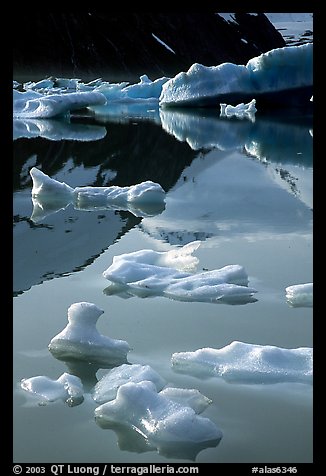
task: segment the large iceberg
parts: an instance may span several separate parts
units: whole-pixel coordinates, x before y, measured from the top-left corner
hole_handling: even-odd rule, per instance
[[[30,174],[33,181],[32,196],[34,207],[32,218],[33,221],[37,221],[48,214],[66,207],[71,203],[76,209],[87,210],[112,209],[127,210],[137,216],[149,216],[161,213],[164,209],[165,192],[160,185],[151,181],[146,181],[135,185],[123,187],[116,186],[106,187],[95,187],[89,186],[73,188],[64,183],[51,178],[35,167],[31,167]]]
[[[96,328],[97,319],[105,312],[98,308],[95,304],[87,302],[79,302],[71,305],[68,310],[68,325],[57,335],[51,339],[48,347],[50,351],[56,358],[66,361],[73,360],[82,361],[111,367],[122,364],[127,362],[127,355],[130,350],[130,346],[126,341],[114,339],[108,337],[100,334]]]
[[[96,91],[84,92],[77,92],[62,94],[52,94],[44,95],[33,90],[25,92],[20,92],[14,89],[13,114],[15,118],[51,118],[59,116],[64,116],[75,110],[81,109],[89,106],[102,105],[106,103],[106,97],[101,93]]]
[[[313,283],[307,283],[303,284],[292,285],[285,288],[286,292],[286,299],[288,303],[291,307],[313,307]]]
[[[305,347],[294,349],[288,349],[267,345],[257,345],[235,341],[221,349],[207,348],[199,349],[193,352],[180,352],[172,354],[171,361],[173,370],[199,377],[221,377],[228,382],[254,384],[269,384],[285,382],[312,383],[313,369],[313,349]]]
[[[84,398],[83,394],[84,392],[82,383],[79,377],[64,372],[57,380],[50,379],[49,377],[43,376],[37,376],[26,379],[22,379],[21,384],[21,388],[39,399],[41,405],[58,400],[63,400],[70,406],[75,406],[80,404],[83,402]]]
[[[116,398],[112,401],[103,404],[95,409],[96,423],[105,428],[113,428],[117,425],[134,430],[142,436],[151,448],[156,448],[160,454],[171,457],[195,459],[198,452],[207,447],[215,447],[220,441],[223,435],[220,429],[209,419],[197,415],[196,411],[186,403],[180,403],[157,391],[155,385],[149,381],[143,381],[138,383],[130,382],[119,387]]]
[[[313,45],[309,43],[304,45],[279,48],[269,51],[249,60],[246,66],[229,63],[208,67],[197,63],[193,64],[187,72],[182,72],[163,84],[160,100],[160,106],[213,106],[217,107],[219,103],[235,103],[244,102],[255,97],[258,104],[265,103],[272,105],[292,104],[297,105],[304,104],[309,105],[309,100],[312,94],[313,74]]]
[[[248,276],[244,268],[239,265],[229,265],[220,269],[193,274],[185,271],[193,268],[198,263],[198,259],[190,255],[199,246],[201,242],[195,241],[184,246],[184,247],[167,252],[156,252],[152,250],[142,250],[114,257],[112,265],[102,275],[112,283],[104,292],[109,294],[136,295],[141,297],[154,296],[164,296],[174,300],[236,304],[242,304],[257,301],[252,297],[256,290],[248,287]]]

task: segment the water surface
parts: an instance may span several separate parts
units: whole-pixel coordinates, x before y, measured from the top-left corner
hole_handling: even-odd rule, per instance
[[[274,345],[287,348],[312,347],[312,308],[290,308],[285,299],[285,286],[312,281],[312,124],[310,118],[290,117],[284,119],[256,114],[256,121],[219,119],[218,112],[159,111],[155,107],[136,111],[128,109],[105,111],[100,117],[72,118],[70,124],[43,123],[32,137],[27,135],[28,125],[19,123],[14,148],[14,462],[90,463],[95,462],[166,463],[190,461],[185,455],[164,456],[143,446],[132,432],[122,432],[99,428],[94,419],[95,404],[88,393],[82,405],[71,408],[61,402],[40,406],[19,386],[20,379],[40,375],[56,379],[67,370],[81,377],[87,393],[107,370],[86,365],[75,366],[55,359],[46,348],[49,342],[67,323],[67,308],[75,301],[92,301],[105,311],[98,324],[99,331],[111,337],[128,341],[132,349],[127,359],[132,363],[150,364],[171,386],[197,388],[214,402],[202,415],[211,419],[224,433],[217,447],[201,449],[195,462],[252,462],[287,463],[312,462],[312,388],[308,385],[292,383],[257,385],[229,384],[218,378],[202,379],[176,373],[170,367],[171,353],[207,347],[220,348],[235,340],[262,345]],[[219,268],[228,264],[242,264],[249,275],[249,285],[257,289],[257,302],[244,305],[176,302],[162,297],[148,298],[109,296],[103,292],[108,283],[101,275],[115,255],[147,248],[163,251],[199,239],[203,243],[195,253],[199,260],[199,270]],[[81,211],[70,205],[63,210],[45,210],[44,217],[35,223],[30,218],[33,212],[29,171],[35,165],[52,177],[73,186],[91,185],[96,186],[131,185],[148,179],[160,183],[167,193],[165,210],[158,215],[144,218],[125,211],[101,210]]]

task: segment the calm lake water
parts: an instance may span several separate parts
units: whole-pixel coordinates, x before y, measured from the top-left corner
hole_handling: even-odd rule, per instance
[[[157,463],[190,462],[191,456],[180,455],[166,456],[145,447],[135,433],[101,428],[94,420],[95,403],[90,396],[91,387],[108,371],[83,365],[75,366],[55,359],[47,349],[49,341],[67,325],[67,308],[74,302],[85,301],[93,302],[105,311],[98,323],[98,331],[111,337],[128,341],[132,349],[128,357],[130,363],[150,364],[171,386],[197,389],[214,401],[202,415],[212,420],[225,435],[217,446],[202,449],[195,458],[196,462],[226,463],[244,462],[293,463],[312,462],[312,386],[295,383],[260,385],[230,384],[219,378],[202,379],[174,372],[170,363],[171,353],[207,347],[220,348],[234,341],[291,348],[312,347],[312,308],[291,308],[285,298],[285,286],[313,281],[312,256],[312,119],[308,117],[256,115],[256,121],[219,119],[219,111],[163,110],[148,106],[136,109],[127,108],[104,111],[95,118],[89,114],[72,118],[70,123],[41,120],[14,123],[14,458],[14,462],[89,463]],[[243,264],[249,276],[249,285],[257,289],[257,302],[244,305],[176,302],[162,297],[124,299],[104,292],[108,284],[101,274],[111,265],[113,256],[146,248],[165,251],[195,240],[203,241],[195,254],[199,259],[199,269],[217,269],[229,264]],[[77,210],[71,205],[61,210],[44,210],[32,220],[33,208],[29,170],[34,165],[51,177],[74,186],[125,186],[149,180],[160,183],[167,193],[165,211],[155,216],[137,217],[126,210]],[[20,379],[41,375],[55,379],[69,370],[82,379],[86,393],[84,403],[71,408],[61,401],[42,406],[20,388]]]

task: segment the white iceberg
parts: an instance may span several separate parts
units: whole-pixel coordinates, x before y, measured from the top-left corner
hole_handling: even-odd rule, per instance
[[[55,83],[51,78],[47,78],[36,82],[30,81],[23,83],[23,88],[26,90],[32,89],[33,90],[40,90],[38,89],[45,90],[51,89],[54,87]]]
[[[141,75],[139,83],[128,85],[128,83],[122,83],[115,85],[102,83],[104,84],[97,87],[97,91],[100,91],[107,99],[109,104],[114,101],[125,102],[143,101],[144,100],[157,102],[161,93],[163,84],[164,84],[171,78],[163,77],[159,78],[154,81],[150,80],[147,75]]]
[[[200,241],[195,241],[185,245],[185,246],[162,252],[149,249],[145,249],[137,251],[114,256],[112,265],[103,273],[104,277],[112,281],[124,284],[135,282],[148,277],[154,276],[156,271],[161,275],[162,268],[168,268],[168,272],[172,268],[181,271],[195,271],[199,261],[197,257],[192,256],[192,253],[198,249],[201,243]]]
[[[126,341],[114,339],[108,337],[100,334],[96,328],[97,319],[105,312],[94,304],[87,302],[79,302],[71,305],[68,310],[68,325],[57,335],[51,339],[48,347],[50,351],[56,358],[67,361],[71,360],[84,361],[105,366],[110,366],[119,365],[127,362],[127,354],[130,350],[130,346]]]
[[[159,392],[166,384],[165,380],[154,370],[149,365],[131,364],[133,365],[124,364],[111,370],[98,381],[93,390],[93,399],[100,404],[107,402],[116,398],[117,391],[121,385],[129,382],[138,383],[144,381],[151,381]]]
[[[249,60],[246,66],[229,63],[209,67],[194,63],[187,72],[181,72],[163,85],[159,101],[161,106],[198,106],[217,105],[222,102],[246,101],[255,96],[258,101],[263,101],[272,104],[276,102],[283,104],[291,103],[300,104],[308,101],[312,94],[313,74],[313,45],[309,43],[304,45],[287,47],[275,49]]]
[[[47,208],[52,212],[64,208],[72,203],[75,208],[80,210],[117,209],[127,210],[137,216],[149,216],[154,215],[163,211],[165,206],[165,192],[160,185],[151,181],[146,181],[135,185],[123,187],[116,186],[106,187],[93,187],[89,186],[73,188],[64,183],[51,178],[35,167],[31,167],[30,174],[33,181],[32,196],[34,207],[32,218],[34,222],[47,215]]]
[[[155,385],[147,380],[139,383],[130,382],[119,387],[115,400],[103,404],[96,408],[95,413],[96,422],[101,426],[108,428],[118,425],[134,430],[141,435],[151,447],[156,447],[158,452],[163,455],[194,459],[197,453],[205,448],[217,446],[223,435],[220,429],[209,419],[197,415],[193,408],[172,400],[163,394],[157,392]]]
[[[82,383],[79,377],[64,372],[57,380],[50,379],[49,377],[43,376],[37,376],[26,379],[22,379],[21,384],[21,388],[40,399],[40,404],[44,404],[58,400],[63,400],[70,406],[75,406],[80,404],[83,402],[84,398],[83,394],[84,392]]]
[[[313,352],[312,348],[303,347],[295,349],[288,349],[267,345],[257,345],[235,341],[221,349],[207,348],[199,349],[193,352],[180,352],[172,354],[171,361],[173,370],[199,377],[221,377],[229,382],[252,384],[271,384],[285,382],[312,383],[313,371]]]
[[[313,307],[313,283],[307,283],[303,284],[292,285],[285,288],[286,292],[286,299],[288,303],[291,307]]]
[[[104,95],[99,92],[94,91],[88,92],[77,92],[62,94],[52,94],[44,95],[35,91],[19,92],[14,90],[13,112],[13,116],[17,118],[50,118],[67,115],[72,111],[84,108],[89,106],[102,105],[106,103],[106,99]]]
[[[257,301],[252,297],[256,290],[248,287],[248,276],[244,268],[239,265],[229,265],[220,269],[193,274],[186,271],[193,271],[199,260],[190,254],[200,246],[199,240],[188,244],[181,248],[166,252],[158,252],[151,250],[142,250],[113,257],[113,264],[103,272],[103,276],[114,284],[105,289],[106,294],[128,294],[142,297],[153,296],[164,296],[174,300],[204,302],[222,302],[232,304],[242,304]]]
[[[238,118],[249,118],[253,123],[255,119],[254,115],[257,110],[255,106],[257,100],[253,99],[246,104],[242,103],[235,106],[229,105],[225,103],[220,103],[220,117],[230,117],[234,116]]]

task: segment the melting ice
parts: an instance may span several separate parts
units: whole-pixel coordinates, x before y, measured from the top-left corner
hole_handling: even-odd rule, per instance
[[[254,97],[272,103],[277,100],[280,105],[293,101],[297,104],[308,102],[312,94],[313,74],[313,45],[309,43],[304,45],[274,49],[248,61],[246,66],[229,63],[209,67],[196,63],[191,66],[187,72],[181,72],[163,85],[160,100],[160,106],[199,106],[216,105],[227,100],[240,101]],[[277,94],[287,91],[287,95],[283,93],[278,99]]]
[[[58,359],[67,361],[72,360],[77,360],[98,364],[102,366],[112,366],[121,364],[127,362],[127,354],[130,350],[129,344],[125,341],[110,338],[100,334],[96,328],[97,319],[105,312],[94,304],[87,302],[79,302],[71,305],[68,310],[68,324],[59,334],[52,338],[48,347],[51,353]]]
[[[83,402],[84,399],[83,394],[83,386],[81,380],[76,376],[64,372],[57,380],[50,379],[49,377],[43,376],[37,376],[26,379],[22,379],[21,384],[21,388],[39,398],[42,404],[55,401],[60,399],[66,402],[70,406],[76,406]]]
[[[155,384],[149,381],[143,381],[138,383],[130,382],[119,387],[116,398],[97,407],[95,411],[96,422],[105,428],[109,428],[118,425],[131,429],[137,432],[148,442],[149,446],[157,448],[158,452],[163,455],[194,459],[198,452],[204,448],[216,446],[223,436],[221,430],[209,419],[197,415],[196,411],[190,406],[172,399],[162,392],[158,393]]]
[[[304,284],[299,284],[286,287],[285,292],[286,290],[286,299],[289,305],[293,307],[313,307],[313,283],[306,283]]]
[[[164,296],[174,300],[236,304],[242,304],[257,301],[252,297],[256,290],[248,286],[248,276],[244,268],[239,265],[229,265],[220,269],[191,274],[185,270],[192,270],[199,260],[190,254],[197,249],[201,242],[195,241],[181,248],[166,252],[158,252],[151,250],[142,250],[113,257],[113,264],[103,273],[104,277],[113,283],[105,290],[106,294],[116,294],[123,292],[142,297],[153,296]]]
[[[175,371],[199,377],[222,377],[227,381],[236,383],[267,384],[287,382],[312,383],[313,369],[313,349],[304,347],[295,349],[288,349],[267,345],[257,345],[235,341],[221,349],[207,348],[199,349],[193,352],[179,352],[172,354],[171,361],[172,367]]]
[[[31,82],[23,85],[25,92],[21,92],[16,89],[18,84],[14,81],[14,117],[27,118],[46,118],[67,115],[72,111],[87,107],[95,112],[104,113],[103,108],[110,108],[111,103],[132,103],[137,102],[158,103],[162,106],[178,106],[189,105],[196,106],[215,105],[217,108],[219,103],[249,100],[254,97],[258,100],[281,106],[288,103],[298,105],[307,103],[312,95],[312,59],[313,45],[309,43],[304,45],[274,49],[250,60],[246,66],[226,63],[216,66],[207,67],[197,63],[193,64],[187,72],[181,72],[173,78],[162,77],[152,81],[145,75],[141,75],[139,83],[130,85],[128,82],[112,83],[98,79],[85,84],[80,79],[48,78],[35,83]]]
[[[165,192],[160,185],[151,181],[146,181],[135,185],[123,187],[116,186],[106,187],[79,187],[73,188],[64,183],[51,178],[35,167],[31,167],[30,174],[33,181],[32,196],[34,208],[31,219],[36,222],[43,218],[48,214],[66,207],[71,203],[76,209],[87,210],[112,209],[127,210],[137,216],[149,216],[154,215],[163,211],[164,207]]]

